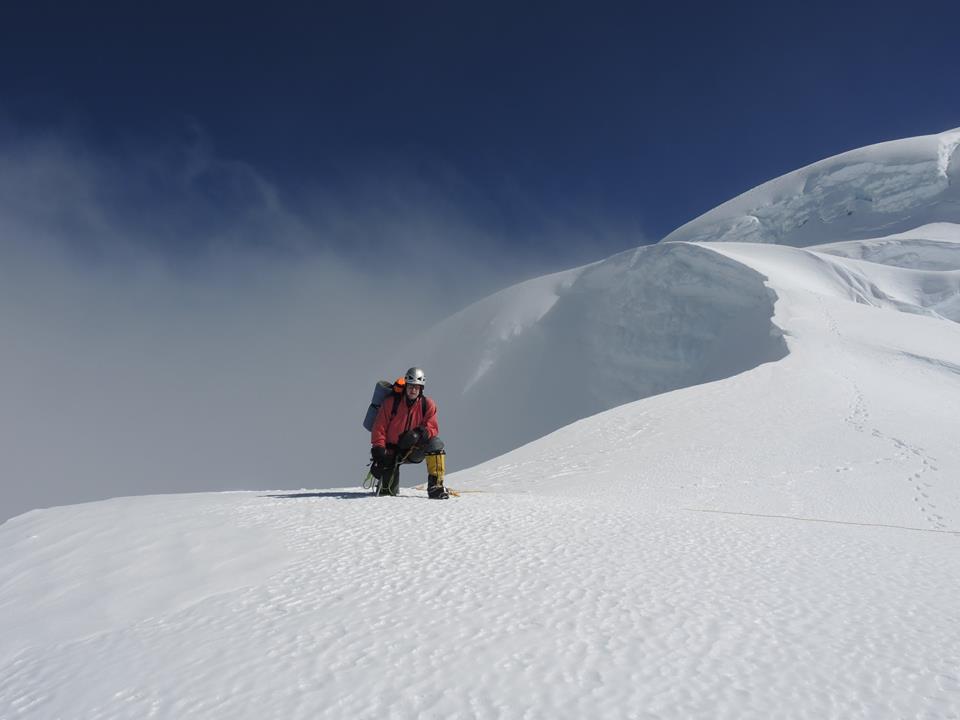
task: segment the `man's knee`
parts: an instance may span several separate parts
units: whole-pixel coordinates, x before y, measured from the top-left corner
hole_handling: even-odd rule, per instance
[[[426,444],[414,446],[403,458],[403,462],[410,464],[419,464],[433,455],[444,453],[444,443],[438,438],[431,438]]]

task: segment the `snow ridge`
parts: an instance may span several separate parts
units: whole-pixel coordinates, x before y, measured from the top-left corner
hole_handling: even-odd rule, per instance
[[[935,135],[889,142],[855,150],[821,161],[768,182],[723,204],[667,235],[665,241],[755,242],[805,246],[834,240],[863,238],[880,233],[892,233],[935,222],[960,222],[960,192],[957,188],[958,164],[955,157],[960,138],[959,129]]]
[[[396,354],[398,367],[410,364],[410,357],[431,368],[430,392],[443,399],[444,434],[470,438],[468,445],[450,448],[454,468],[483,461],[584,417],[636,399],[716,380],[783,357],[787,350],[770,318],[777,295],[747,263],[736,266],[715,255],[698,254],[690,242],[744,242],[816,247],[823,253],[872,263],[828,263],[828,274],[835,277],[845,295],[858,302],[953,320],[960,318],[955,276],[960,238],[960,184],[953,182],[958,172],[960,129],[940,134],[879,144],[832,157],[767,183],[724,204],[668,235],[657,247],[641,247],[588,266],[528,281],[473,305],[444,322]],[[882,266],[898,265],[917,273],[894,273]]]
[[[918,270],[949,271],[960,270],[960,225],[948,223],[939,223],[920,227],[909,232],[857,241],[848,241],[814,246],[817,251],[839,256],[863,260],[874,263]]]
[[[785,356],[787,346],[770,321],[776,296],[764,286],[762,277],[750,268],[691,244],[676,243],[641,247],[561,276],[548,276],[538,292],[549,288],[549,309],[541,314],[539,302],[524,323],[512,323],[498,305],[505,295],[493,296],[489,305],[477,304],[444,322],[415,344],[412,357],[429,357],[432,370],[427,391],[442,399],[442,434],[471,440],[449,447],[449,460],[456,468],[477,463],[546,434],[573,421],[640,398],[725,377]],[[533,286],[517,286],[517,292],[530,293]]]

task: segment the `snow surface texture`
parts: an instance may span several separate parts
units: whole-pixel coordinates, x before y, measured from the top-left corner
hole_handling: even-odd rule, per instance
[[[124,499],[27,513],[0,525],[0,718],[534,718],[960,718],[960,451],[960,325],[956,320],[958,225],[926,213],[919,225],[853,238],[838,232],[805,247],[742,243],[666,243],[513,288],[435,329],[437,349],[460,372],[476,412],[500,407],[500,423],[520,427],[510,393],[537,388],[522,399],[577,421],[448,480],[463,495],[441,503],[407,487],[399,498],[374,498],[360,491],[272,491]],[[440,391],[442,429],[455,454],[465,424],[454,430]],[[586,417],[609,403],[652,392],[661,393]],[[559,386],[568,403],[548,404]]]

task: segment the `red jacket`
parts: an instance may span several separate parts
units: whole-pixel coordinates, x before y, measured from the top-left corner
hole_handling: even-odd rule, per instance
[[[397,403],[396,414],[391,418],[395,400],[392,395],[386,399],[381,406],[372,429],[371,440],[372,445],[383,447],[397,443],[401,434],[407,430],[418,427],[426,427],[430,438],[438,436],[437,410],[436,405],[432,399],[425,397],[426,413],[422,409],[424,404],[419,396],[412,404],[408,404],[406,397],[401,397]]]

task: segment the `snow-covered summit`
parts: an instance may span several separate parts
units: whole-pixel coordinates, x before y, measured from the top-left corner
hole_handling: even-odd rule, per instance
[[[668,234],[663,242],[750,242],[783,244],[801,247],[825,242],[865,238],[908,231],[925,224],[940,222],[960,223],[960,132],[960,128],[943,133],[882,143],[850,151],[815,163],[765,183],[726,202]]]
[[[814,247],[824,254],[865,261],[868,265],[832,263],[830,273],[859,301],[956,320],[960,315],[956,293],[960,218],[960,129],[944,133],[879,144],[826,159],[761,185],[679,228],[657,245],[637,248],[588,266],[528,281],[466,308],[397,353],[397,366],[412,358],[429,368],[429,391],[441,398],[444,433],[471,441],[451,448],[452,466],[463,467],[490,458],[583,417],[641,398],[726,377],[787,355],[779,328],[771,322],[776,294],[753,267],[696,246],[689,241],[770,243]]]

